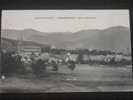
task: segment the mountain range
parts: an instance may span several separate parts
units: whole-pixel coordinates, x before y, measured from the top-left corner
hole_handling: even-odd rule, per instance
[[[1,37],[4,38],[15,40],[17,40],[21,38],[25,41],[30,41],[41,44],[53,45],[58,48],[68,49],[77,48],[97,49],[112,50],[113,50],[121,52],[131,52],[131,47],[130,32],[129,28],[122,26],[116,26],[108,28],[102,30],[96,29],[81,30],[77,32],[42,32],[32,29],[17,30],[5,29],[1,31]]]

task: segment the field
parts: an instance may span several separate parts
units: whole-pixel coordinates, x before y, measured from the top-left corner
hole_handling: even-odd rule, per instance
[[[13,92],[17,93],[22,92],[44,92],[42,93],[49,92],[98,92],[107,91],[105,92],[114,91],[133,91],[132,69],[132,67],[130,66],[121,67],[109,66],[97,65],[93,66],[87,65],[83,64],[85,65],[77,65],[77,66],[74,71],[69,70],[65,65],[60,65],[59,71],[57,72],[48,72],[38,77],[31,74],[23,75],[13,76],[4,80],[0,80],[0,92],[2,93],[9,92]]]

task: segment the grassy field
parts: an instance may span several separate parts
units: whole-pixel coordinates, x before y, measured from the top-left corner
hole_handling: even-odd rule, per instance
[[[48,72],[38,77],[35,76],[29,73],[30,74],[25,75],[13,76],[3,81],[1,79],[0,84],[0,91],[1,93],[10,92],[18,92],[16,93],[23,92],[66,92],[97,92],[108,91],[106,92],[113,91],[133,91],[133,85],[132,72],[132,68],[130,67],[119,67],[111,66],[113,67],[107,66],[97,65],[93,66],[87,65],[77,65],[76,69],[73,71],[69,70],[66,66],[61,65],[58,72]]]

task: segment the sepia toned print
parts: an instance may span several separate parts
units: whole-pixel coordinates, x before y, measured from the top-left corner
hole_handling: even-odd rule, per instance
[[[131,46],[130,31],[130,27],[129,10],[2,10],[1,37],[1,57],[0,80],[0,93],[10,93],[14,92],[19,93],[34,93],[65,92],[99,92],[106,91],[104,92],[115,91],[133,91],[132,68]]]

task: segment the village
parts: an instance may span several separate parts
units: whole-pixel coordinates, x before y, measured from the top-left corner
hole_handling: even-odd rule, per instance
[[[8,46],[4,45],[6,47],[2,48],[2,53],[1,57],[2,63],[0,84],[0,92],[11,92],[15,91],[22,92],[51,92],[49,91],[54,92],[86,91],[104,91],[113,90],[111,91],[119,90],[123,90],[127,89],[128,90],[132,89],[132,68],[131,53],[129,52],[125,54],[125,53],[106,50],[92,49],[76,49],[78,48],[72,49],[63,49],[57,48],[53,45],[49,47],[45,47],[43,48],[39,46],[35,45],[24,44],[24,41],[18,39],[17,44],[17,48],[13,47],[8,49]],[[115,85],[119,88],[113,88],[115,83]],[[124,84],[125,88],[120,88],[122,87]],[[59,85],[62,87],[57,87],[57,85]],[[112,86],[109,89],[108,86]],[[17,82],[17,85],[13,85],[16,84]],[[98,85],[96,84],[101,83]],[[121,84],[118,86],[116,85]],[[36,83],[37,80],[37,85]]]
[[[54,46],[49,47],[45,48],[42,49],[41,47],[33,45],[23,45],[23,40],[19,40],[17,46],[17,51],[14,51],[2,49],[3,53],[3,55],[9,54],[12,58],[16,59],[16,63],[14,62],[15,64],[20,62],[20,66],[26,71],[33,72],[37,72],[38,69],[39,73],[44,70],[46,71],[46,70],[50,69],[54,71],[58,71],[62,65],[64,65],[69,69],[73,71],[76,67],[79,64],[98,65],[103,65],[120,67],[131,66],[131,53],[125,54],[118,52],[113,52],[105,50],[99,50],[93,49],[95,50],[83,49],[59,49]],[[4,76],[5,78],[5,74],[3,72],[2,77]],[[6,56],[5,58],[4,56],[5,60],[7,60]],[[2,69],[8,70],[6,69],[6,67]],[[5,73],[7,72],[5,71],[4,71]],[[17,66],[19,65],[14,65]],[[4,64],[4,61],[3,62]],[[8,75],[8,72],[7,73]]]
[[[74,55],[73,50],[70,52],[56,52],[59,51],[65,51],[63,50],[58,50],[54,47],[53,49],[53,46],[49,52],[41,52],[41,48],[33,46],[21,46],[21,49],[19,46],[18,52],[14,53],[6,53],[5,51],[5,57],[1,60],[5,60],[5,64],[3,64],[3,70],[0,82],[0,92],[20,92],[67,92],[78,91],[82,92],[89,91],[115,91],[119,90],[124,91],[130,91],[132,88],[131,61],[130,63],[131,59],[130,56],[126,55],[119,54],[119,55],[114,54],[102,55],[98,55],[95,53],[92,55],[83,54],[83,56],[75,53]],[[117,86],[117,89],[112,87]],[[124,86],[124,88],[120,87]]]
[[[2,13],[1,43],[0,64],[0,93],[29,93],[62,92],[83,92],[124,91],[133,91],[133,87],[132,60],[130,32],[129,17],[129,10],[3,10]],[[64,19],[69,17],[71,19]]]

